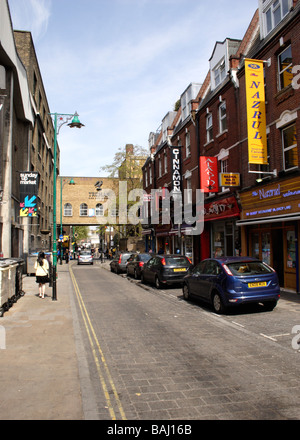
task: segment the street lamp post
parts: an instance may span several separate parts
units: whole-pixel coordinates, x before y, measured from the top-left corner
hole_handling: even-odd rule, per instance
[[[67,125],[71,128],[80,128],[84,126],[84,125],[80,123],[77,112],[73,114],[66,114],[50,113],[54,121],[54,156],[53,160],[54,162],[53,185],[53,238],[52,251],[53,257],[52,280],[52,300],[55,301],[57,300],[57,288],[56,284],[57,270],[57,233],[56,210],[56,198],[57,164],[57,137],[62,126],[72,120],[73,121]]]

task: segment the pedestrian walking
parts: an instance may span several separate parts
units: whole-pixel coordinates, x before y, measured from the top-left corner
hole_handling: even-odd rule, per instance
[[[36,272],[36,281],[39,285],[39,297],[44,298],[45,296],[45,284],[50,281],[49,280],[49,264],[45,256],[44,252],[40,251],[42,252],[39,252],[37,260],[34,267]]]
[[[66,249],[65,256],[66,264],[68,264],[69,260],[69,251],[70,250]]]

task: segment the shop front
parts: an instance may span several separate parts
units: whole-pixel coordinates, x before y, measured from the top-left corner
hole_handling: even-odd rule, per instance
[[[262,260],[274,268],[277,272],[279,278],[280,286],[284,288],[299,292],[299,251],[298,236],[300,232],[300,181],[299,176],[293,178],[289,178],[264,185],[249,191],[241,192],[240,197],[242,207],[241,220],[236,223],[241,229],[242,251],[243,255],[248,255]]]
[[[235,256],[240,255],[241,248],[240,241],[240,231],[235,222],[240,215],[240,210],[235,196],[230,196],[223,199],[204,204],[204,219],[205,225],[204,232],[201,236],[201,252],[202,258],[206,258],[211,257],[216,258],[224,256]]]

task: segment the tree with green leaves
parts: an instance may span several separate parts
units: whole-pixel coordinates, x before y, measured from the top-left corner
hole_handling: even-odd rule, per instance
[[[143,175],[142,168],[148,156],[148,151],[144,148],[140,146],[131,144],[127,144],[124,148],[119,148],[114,157],[113,164],[103,166],[99,169],[109,174],[109,177],[114,178],[118,177],[119,179],[127,182],[127,195],[131,190],[143,188]],[[140,225],[132,225],[128,224],[123,226],[117,225],[113,225],[115,229],[121,238],[126,238],[140,235]],[[135,202],[129,202],[127,197],[127,207],[128,211]],[[120,200],[117,196],[117,203],[119,204]]]

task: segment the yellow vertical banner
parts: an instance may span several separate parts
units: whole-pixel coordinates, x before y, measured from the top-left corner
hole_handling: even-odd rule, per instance
[[[266,117],[264,80],[264,74],[263,61],[250,59],[245,59],[246,98],[247,106],[248,145],[248,159],[250,164],[268,164],[267,153]]]

